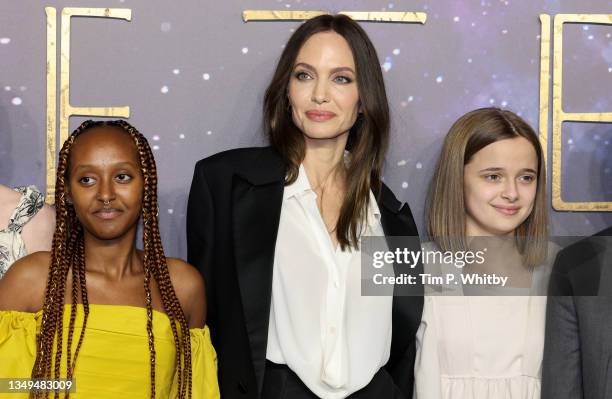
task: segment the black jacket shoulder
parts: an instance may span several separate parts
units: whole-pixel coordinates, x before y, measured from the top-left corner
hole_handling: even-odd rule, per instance
[[[196,169],[203,168],[207,169],[214,168],[232,168],[244,164],[249,164],[263,157],[270,156],[280,157],[272,147],[247,147],[241,148],[231,149],[216,153],[200,160],[196,164]]]
[[[211,183],[222,181],[226,182],[231,181],[232,175],[238,175],[255,185],[283,182],[286,174],[286,165],[281,156],[272,146],[265,147],[252,147],[233,149],[214,154],[197,162],[195,169],[196,174],[205,174]],[[375,195],[378,202],[390,210],[393,214],[406,213],[412,218],[410,211],[406,204],[402,204],[385,184],[381,182],[381,188]],[[416,228],[412,219],[411,224]]]
[[[196,162],[195,173],[205,173],[207,177],[212,179],[227,178],[237,174],[256,185],[279,181],[284,179],[286,167],[281,157],[275,149],[269,146],[267,147],[252,147],[227,150],[213,155]]]

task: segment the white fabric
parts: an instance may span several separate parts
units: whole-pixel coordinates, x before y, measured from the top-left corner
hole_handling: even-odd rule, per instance
[[[421,324],[417,333],[417,354],[415,366],[415,399],[539,399],[541,386],[541,364],[543,351],[546,296],[488,297],[426,296]]]
[[[316,396],[328,399],[343,398],[367,385],[378,370],[387,362],[390,353],[392,316],[392,296],[361,296],[360,250],[341,251],[339,245],[335,250],[316,203],[316,194],[312,189],[302,165],[298,177],[293,184],[285,187],[284,192],[273,268],[272,295],[266,358],[274,363],[287,365]],[[379,210],[374,197],[370,192],[367,226],[363,229],[362,235],[383,236]]]
[[[25,224],[29,222],[43,206],[44,202],[44,195],[34,186],[20,187],[14,189],[22,194],[17,206],[12,213],[9,219],[7,227],[0,231],[0,278],[2,278],[12,264],[19,259],[27,255],[26,247],[22,237],[22,230]]]
[[[516,289],[517,296],[459,296],[462,292],[461,283],[455,291],[447,290],[441,295],[433,295],[431,290],[426,290],[431,294],[425,297],[421,324],[417,333],[417,353],[415,365],[415,382],[414,399],[540,399],[541,373],[544,339],[546,296],[527,296],[531,295],[544,295],[551,265],[538,266],[534,272],[532,289]],[[426,243],[423,248],[432,248],[431,243]]]

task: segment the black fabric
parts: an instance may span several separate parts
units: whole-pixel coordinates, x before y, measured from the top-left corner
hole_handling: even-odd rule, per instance
[[[261,399],[316,399],[319,397],[312,393],[308,388],[288,366],[276,364],[266,360],[265,369],[265,375]],[[347,397],[350,399],[402,399],[404,396],[394,384],[392,379],[385,369],[380,369],[373,377],[369,384]]]
[[[197,267],[205,278],[208,310],[207,323],[210,328],[212,341],[218,356],[219,383],[223,399],[246,398],[260,398],[264,380],[274,252],[280,217],[286,167],[278,153],[270,147],[229,150],[199,161],[196,165],[188,201],[187,226],[188,261]],[[422,296],[395,297],[393,303],[393,334],[390,360],[385,367],[406,398],[412,398],[413,372],[415,353],[415,335],[420,322],[423,304]],[[385,185],[376,195],[381,215],[381,223],[386,235],[419,236],[409,206],[400,203]],[[418,275],[423,269],[420,263],[412,272]],[[422,294],[422,286],[417,291]]]

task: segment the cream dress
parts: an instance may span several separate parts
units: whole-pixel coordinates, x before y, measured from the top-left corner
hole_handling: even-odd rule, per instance
[[[541,368],[543,352],[546,302],[546,288],[551,266],[547,265],[538,266],[533,273],[534,280],[533,289],[517,289],[508,293],[516,296],[461,296],[463,288],[460,283],[455,289],[461,291],[439,295],[430,293],[425,297],[422,319],[417,335],[417,352],[415,366],[415,382],[414,399],[539,399],[541,386]],[[425,247],[436,248],[429,243]]]

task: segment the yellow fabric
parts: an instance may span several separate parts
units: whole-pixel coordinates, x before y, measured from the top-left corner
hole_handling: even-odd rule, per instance
[[[90,399],[103,398],[150,398],[150,358],[146,326],[147,320],[145,308],[113,305],[89,305],[90,309],[84,338],[77,360],[74,379],[77,391],[69,397]],[[36,354],[36,335],[40,329],[42,312],[32,313],[9,311],[0,311],[0,378],[30,378]],[[191,329],[192,399],[214,399],[220,397],[217,379],[217,358],[210,339],[209,329]],[[155,373],[156,398],[175,398],[178,384],[175,363],[175,345],[170,321],[164,313],[153,311],[153,331],[155,340],[156,364]],[[82,329],[83,306],[78,305],[73,340],[73,354]],[[66,305],[64,312],[64,348],[66,344],[70,314],[70,305]],[[15,399],[28,397],[28,394],[0,393],[0,398]],[[66,358],[64,349],[62,358],[62,377],[65,377]]]

